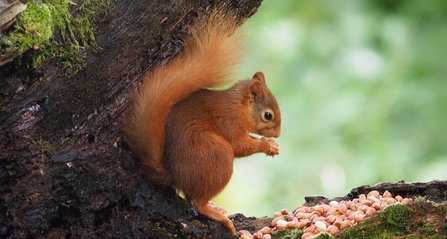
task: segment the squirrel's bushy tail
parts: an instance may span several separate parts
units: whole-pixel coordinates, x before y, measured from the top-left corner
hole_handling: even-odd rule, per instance
[[[125,138],[134,153],[141,161],[145,172],[151,182],[158,185],[170,185],[171,179],[162,162],[163,150],[165,135],[165,125],[169,112],[173,105],[193,92],[203,88],[212,88],[226,85],[232,82],[231,75],[235,65],[239,63],[243,57],[242,50],[244,37],[234,31],[238,28],[236,17],[229,13],[214,12],[206,17],[199,18],[191,27],[191,31],[186,40],[184,48],[181,53],[164,66],[160,65],[146,75],[143,84],[136,94],[128,116],[125,120],[124,125]]]

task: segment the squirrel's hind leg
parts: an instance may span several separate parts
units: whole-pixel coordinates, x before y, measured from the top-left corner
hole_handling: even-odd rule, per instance
[[[221,214],[225,215],[227,212],[224,208],[210,201],[208,203],[208,207],[209,207],[215,210],[216,211],[220,212]]]
[[[232,234],[236,234],[236,230],[232,221],[227,217],[219,210],[216,209],[216,205],[214,204],[209,203],[208,200],[193,200],[192,203],[199,212],[204,215],[210,218],[221,222],[230,230]]]
[[[182,159],[182,164],[174,164],[179,166],[172,171],[176,178],[175,185],[184,193],[186,197],[200,213],[212,219],[222,222],[233,234],[237,233],[233,224],[224,214],[225,210],[209,201],[223,190],[230,180],[233,170],[234,153],[231,145],[220,136],[212,132],[203,131],[197,133],[183,143],[185,152],[181,152],[177,151],[179,160]],[[194,154],[187,153],[193,150]]]

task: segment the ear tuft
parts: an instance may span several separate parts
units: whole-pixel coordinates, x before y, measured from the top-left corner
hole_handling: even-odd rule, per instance
[[[252,80],[258,80],[263,83],[265,83],[265,78],[263,72],[256,72],[252,78]]]

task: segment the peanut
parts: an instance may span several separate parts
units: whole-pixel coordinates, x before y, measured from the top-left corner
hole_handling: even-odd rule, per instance
[[[310,238],[321,232],[327,232],[332,234],[351,226],[359,223],[376,212],[384,209],[389,205],[400,203],[404,204],[412,201],[412,198],[404,198],[399,195],[394,197],[387,189],[382,195],[377,191],[372,191],[367,194],[361,194],[356,198],[351,201],[332,201],[328,204],[322,204],[311,207],[305,206],[299,206],[292,212],[287,209],[283,209],[275,213],[275,217],[270,224],[274,228],[265,227],[252,235],[250,232],[244,230],[240,231],[240,239],[271,239],[271,233],[277,230],[283,230],[295,228],[302,229],[304,233],[301,238],[303,239]]]

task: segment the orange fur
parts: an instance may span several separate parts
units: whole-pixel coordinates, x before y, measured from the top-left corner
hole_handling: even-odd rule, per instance
[[[177,102],[191,93],[203,88],[212,88],[226,85],[231,82],[230,76],[235,65],[239,64],[242,57],[242,49],[243,37],[239,34],[234,33],[238,25],[230,18],[224,18],[215,12],[206,21],[198,21],[193,25],[190,36],[186,39],[183,51],[174,59],[165,66],[156,67],[154,71],[146,75],[141,87],[135,96],[131,111],[125,122],[124,129],[127,141],[138,158],[142,159],[142,163],[148,171],[148,176],[151,181],[160,185],[170,185],[170,178],[166,176],[161,162],[164,142],[164,127],[170,108]]]
[[[211,218],[221,221],[235,234],[235,229],[231,221],[207,202],[224,189],[232,175],[234,157],[240,157],[262,152],[272,156],[279,153],[277,144],[272,140],[262,140],[249,136],[249,132],[269,137],[278,137],[280,132],[281,115],[275,98],[265,84],[264,74],[257,72],[252,79],[238,82],[226,90],[211,90],[206,88],[220,87],[232,82],[230,77],[235,65],[239,63],[242,56],[243,37],[235,32],[237,25],[232,14],[213,13],[208,18],[199,20],[192,26],[191,33],[185,42],[185,48],[179,55],[165,66],[160,66],[145,77],[143,85],[136,94],[129,115],[125,121],[124,127],[125,137],[136,157],[140,159],[149,181],[157,185],[172,186],[182,192],[188,200],[192,202],[199,212]]]

